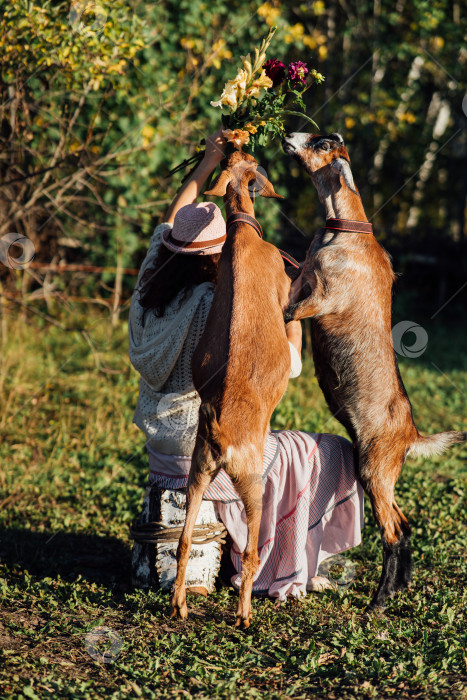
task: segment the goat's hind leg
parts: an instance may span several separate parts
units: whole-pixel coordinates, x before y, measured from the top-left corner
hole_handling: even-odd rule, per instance
[[[186,587],[185,582],[187,566],[192,544],[193,531],[200,508],[203,496],[208,487],[218,471],[218,467],[208,452],[208,445],[200,445],[202,439],[198,437],[194,452],[187,489],[186,513],[184,525],[177,549],[177,572],[172,599],[172,617],[186,618],[188,614],[186,602]]]
[[[378,588],[369,606],[370,609],[384,608],[387,600],[394,596],[396,592],[403,591],[409,586],[412,576],[412,562],[410,542],[410,527],[408,521],[395,501],[394,494],[394,487],[404,460],[404,454],[388,452],[382,460],[370,450],[360,461],[359,468],[361,482],[371,501],[375,518],[380,529],[383,548],[383,566]]]
[[[241,497],[245,509],[248,532],[247,544],[242,556],[242,575],[235,627],[249,628],[252,616],[251,609],[251,600],[253,581],[259,565],[258,548],[258,540],[262,511],[262,456],[256,460],[256,468],[254,473],[250,473],[235,481],[235,487]]]

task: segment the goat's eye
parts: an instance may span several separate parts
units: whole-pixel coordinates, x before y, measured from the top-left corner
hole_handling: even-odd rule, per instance
[[[328,151],[330,150],[330,146],[328,142],[324,141],[321,143],[320,144],[320,148],[323,150]]]

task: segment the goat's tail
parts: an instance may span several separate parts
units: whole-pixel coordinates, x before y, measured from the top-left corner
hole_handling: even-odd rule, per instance
[[[429,457],[435,455],[441,454],[450,447],[455,444],[467,441],[467,432],[459,431],[449,431],[428,436],[423,436],[419,434],[408,450],[408,455],[415,456]]]
[[[229,451],[228,441],[220,429],[215,410],[210,403],[202,403],[200,409],[200,419],[204,421],[206,439],[213,459],[217,462],[222,461],[228,461],[230,456]]]

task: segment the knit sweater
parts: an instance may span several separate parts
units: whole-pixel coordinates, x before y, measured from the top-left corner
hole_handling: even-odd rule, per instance
[[[189,297],[180,304],[182,292],[167,306],[163,316],[159,318],[150,310],[145,310],[140,303],[139,283],[144,273],[154,262],[161,244],[161,234],[170,224],[164,223],[157,226],[151,238],[149,248],[140,270],[135,290],[132,297],[129,316],[129,353],[131,362],[140,375],[139,395],[133,421],[145,434],[151,449],[164,454],[190,456],[193,452],[197,428],[200,399],[193,385],[191,366],[192,355],[204,330],[214,294],[214,284],[206,282],[196,286]],[[290,343],[292,359],[291,376],[299,376],[301,369],[300,353]]]

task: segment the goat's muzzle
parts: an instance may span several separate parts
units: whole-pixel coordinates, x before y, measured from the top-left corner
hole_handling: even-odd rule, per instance
[[[296,150],[295,146],[291,143],[288,141],[287,137],[282,140],[282,147],[284,152],[289,155],[293,155]]]

